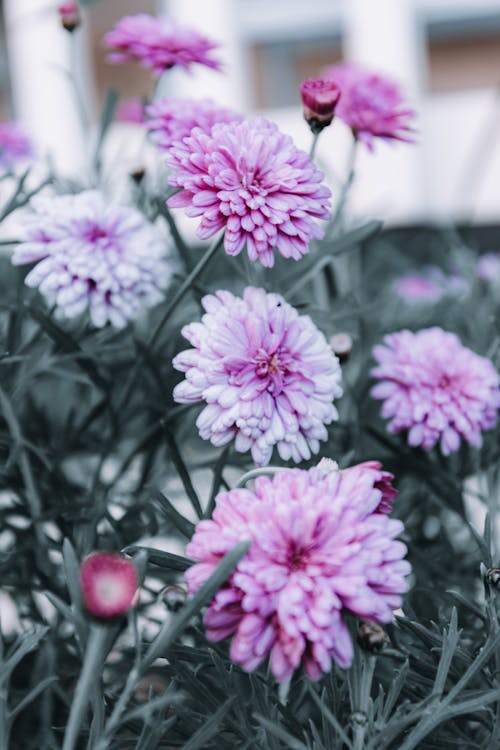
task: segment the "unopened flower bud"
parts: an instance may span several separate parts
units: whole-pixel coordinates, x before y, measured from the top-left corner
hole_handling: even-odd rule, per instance
[[[77,2],[65,2],[58,6],[58,11],[63,28],[72,33],[81,23],[81,18],[79,8]]]
[[[334,353],[342,363],[347,360],[352,350],[353,344],[351,336],[346,333],[339,333],[332,336],[329,343]]]
[[[114,618],[123,615],[133,606],[139,585],[136,567],[131,559],[120,554],[108,552],[94,552],[83,561],[80,567],[80,579],[84,606],[91,615],[104,619]]]
[[[335,108],[340,96],[340,90],[336,83],[319,78],[303,80],[300,88],[302,100],[304,108],[304,117],[308,123],[312,132],[316,134],[331,123],[333,119]]]
[[[380,625],[373,623],[363,622],[358,629],[358,642],[362,648],[370,652],[375,653],[381,652],[384,648],[390,644],[390,640],[386,632]]]
[[[488,584],[494,588],[500,588],[500,568],[496,567],[494,568],[489,568],[486,572],[485,579]]]
[[[178,585],[172,585],[165,588],[163,592],[163,599],[169,611],[175,612],[179,610],[185,603],[187,595],[186,589]]]
[[[157,697],[163,694],[167,688],[167,683],[161,676],[155,673],[148,673],[137,684],[135,690],[135,698],[140,703],[145,703],[152,697]]]
[[[325,477],[331,473],[339,471],[339,466],[337,462],[330,458],[323,457],[317,465],[316,469],[317,468]]]

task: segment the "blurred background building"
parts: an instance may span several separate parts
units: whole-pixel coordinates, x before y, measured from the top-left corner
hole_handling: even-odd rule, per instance
[[[221,43],[226,75],[203,69],[190,76],[174,72],[165,84],[169,94],[210,97],[249,113],[257,111],[266,113],[306,149],[311,136],[301,117],[298,86],[305,77],[319,75],[323,66],[348,58],[396,78],[418,115],[416,146],[378,144],[375,154],[360,152],[357,164],[358,177],[352,199],[352,210],[366,217],[377,216],[393,223],[451,219],[499,222],[500,211],[500,0],[271,0],[87,0],[73,60],[69,35],[59,28],[56,0],[0,0],[0,31],[2,47],[8,53],[0,58],[0,116],[19,118],[34,137],[41,151],[53,150],[57,164],[74,169],[85,137],[75,109],[67,71],[72,65],[77,72],[85,106],[95,120],[109,86],[117,87],[122,98],[151,95],[151,76],[136,65],[112,66],[105,64],[101,37],[121,16],[136,12],[168,13]],[[317,159],[327,169],[335,186],[346,174],[350,134],[339,122],[321,135]]]

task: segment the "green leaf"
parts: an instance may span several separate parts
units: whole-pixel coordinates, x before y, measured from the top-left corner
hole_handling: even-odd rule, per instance
[[[225,702],[208,720],[183,746],[181,750],[202,750],[206,747],[206,743],[218,733],[220,724],[236,700],[236,696],[230,696]]]
[[[189,622],[201,609],[204,605],[208,603],[231,574],[239,562],[246,554],[250,546],[251,541],[244,541],[236,545],[231,551],[226,554],[210,577],[172,620],[164,625],[149,647],[141,665],[143,671],[159,657],[163,656],[171,645],[183,631]]]
[[[50,628],[47,627],[39,627],[23,634],[20,638],[13,652],[2,664],[0,672],[0,686],[9,679],[11,674],[26,655],[37,648],[40,642],[45,636]]]
[[[133,545],[126,548],[121,551],[132,556],[142,552],[146,553],[148,562],[167,569],[183,572],[191,567],[196,562],[187,558],[160,550],[146,547]]]
[[[259,714],[255,714],[255,717],[261,726],[274,737],[281,740],[286,743],[287,750],[308,750],[306,745],[291,735],[280,726],[267,719]]]
[[[163,423],[164,436],[170,450],[170,457],[176,468],[185,490],[198,517],[201,518],[203,513],[199,499],[191,480],[189,473],[180,453],[175,440],[166,423]]]
[[[187,539],[191,539],[195,530],[195,525],[190,521],[180,514],[168,498],[164,494],[157,490],[152,492],[152,499],[155,500],[160,509],[172,523]]]

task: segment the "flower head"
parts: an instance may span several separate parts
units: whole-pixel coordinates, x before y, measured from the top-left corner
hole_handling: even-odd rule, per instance
[[[195,63],[217,70],[221,68],[219,61],[212,57],[212,52],[218,45],[210,41],[194,30],[177,24],[170,20],[162,19],[146,14],[138,14],[121,18],[114,28],[104,36],[104,43],[109,50],[108,61],[114,63],[137,61],[144,67],[152,69],[155,76],[160,77],[166,70],[179,66],[187,70]]]
[[[0,122],[0,172],[8,171],[14,167],[18,162],[22,162],[32,155],[32,145],[28,138],[18,123],[12,122]]]
[[[142,305],[149,306],[156,304],[164,297],[162,292],[168,285],[171,273],[170,266],[164,259],[164,239],[136,208],[111,206],[103,194],[96,191],[86,191],[79,194],[53,197],[40,196],[32,201],[32,215],[27,218],[24,238],[16,248],[12,261],[15,265],[36,262],[35,266],[28,274],[25,281],[28,286],[37,287],[51,305],[55,304],[61,314],[69,318],[79,315],[88,308],[92,323],[99,328],[109,322],[119,328],[136,317]]]
[[[243,116],[232,110],[220,106],[210,99],[193,99],[168,97],[155,100],[146,110],[148,118],[148,129],[156,146],[164,151],[170,149],[174,142],[179,141],[190,134],[194,127],[200,127],[204,132],[209,133],[213,125],[217,123],[243,120]]]
[[[103,552],[94,552],[83,561],[80,567],[80,579],[84,606],[90,614],[96,617],[107,619],[125,614],[132,605],[136,595],[139,584],[136,567],[131,559],[117,553]]]
[[[378,364],[372,371],[372,376],[380,381],[372,390],[372,397],[383,400],[382,416],[391,418],[387,429],[395,433],[408,429],[408,444],[430,450],[439,442],[443,454],[447,455],[459,449],[461,437],[471,445],[480,446],[482,441],[482,431],[494,427],[500,405],[500,379],[492,363],[463,346],[457,336],[436,327],[415,332],[405,330],[386,336],[383,344],[374,348],[373,355]]]
[[[323,176],[306,153],[297,149],[290,137],[281,133],[276,125],[260,116],[249,121],[218,124],[208,134],[199,128],[192,131],[190,136],[170,149],[166,162],[171,171],[169,179],[171,185],[183,189],[167,201],[170,207],[185,207],[188,216],[202,217],[198,232],[200,239],[206,239],[225,228],[224,246],[228,255],[238,255],[246,244],[248,255],[252,261],[259,260],[264,266],[272,267],[274,263],[274,248],[284,257],[297,260],[308,252],[310,240],[323,237],[323,231],[314,219],[328,219],[330,190],[322,183]]]
[[[401,605],[401,594],[407,590],[406,576],[411,570],[404,558],[406,546],[395,539],[403,530],[402,523],[376,511],[382,494],[364,474],[355,468],[322,474],[318,469],[303,471],[296,469],[277,473],[274,478],[260,477],[255,481],[254,490],[236,489],[218,495],[213,519],[199,522],[186,553],[198,563],[185,574],[191,594],[204,583],[224,554],[243,538],[251,540],[251,547],[228,581],[215,596],[206,613],[204,621],[209,640],[217,641],[232,635],[230,657],[247,671],[252,671],[270,654],[271,669],[278,682],[287,681],[301,663],[312,680],[331,669],[332,658],[342,667],[349,667],[354,649],[343,616],[347,612],[371,621],[386,623],[392,621],[393,611]]]
[[[378,138],[388,141],[395,140],[411,142],[411,119],[414,115],[414,111],[404,105],[402,96],[397,85],[383,76],[351,63],[329,66],[324,72],[325,78],[336,83],[340,90],[340,98],[335,114],[351,128],[355,136],[372,150],[374,139]]]
[[[300,89],[304,110],[304,116],[310,127],[314,133],[318,133],[332,122],[336,106],[340,96],[340,90],[335,82],[319,78],[307,79],[302,82]]]
[[[178,354],[173,363],[175,368],[186,373],[186,379],[174,388],[174,398],[178,403],[208,402],[196,421],[201,436],[219,447],[235,439],[235,449],[240,452],[250,450],[255,463],[261,465],[269,463],[275,445],[282,459],[298,462],[319,451],[319,441],[327,438],[326,426],[338,417],[332,401],[342,394],[340,365],[322,334],[308,316],[301,316],[277,294],[268,294],[262,289],[248,287],[240,299],[227,291],[220,291],[201,300],[206,311],[201,323],[193,323],[184,327],[182,333],[194,347]]]
[[[143,101],[137,98],[123,100],[119,105],[116,114],[116,121],[121,122],[135,124],[143,124],[145,120],[145,109]]]
[[[78,3],[76,2],[64,2],[58,6],[58,11],[63,28],[72,33],[80,24],[81,20]]]
[[[489,252],[481,255],[477,261],[476,272],[477,277],[483,281],[493,283],[500,280],[500,253],[496,252]]]
[[[409,302],[436,302],[443,294],[443,286],[440,279],[434,278],[428,274],[406,274],[397,278],[394,285],[397,295]]]

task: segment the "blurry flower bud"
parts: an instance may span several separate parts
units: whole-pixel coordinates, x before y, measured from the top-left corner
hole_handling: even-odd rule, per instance
[[[380,625],[374,623],[362,622],[358,629],[358,642],[362,648],[370,652],[375,653],[381,652],[384,648],[390,644],[390,640],[386,632]]]
[[[120,554],[108,552],[94,552],[83,561],[80,567],[80,579],[84,606],[89,613],[97,618],[108,619],[123,615],[133,606],[139,585],[136,567],[131,559]]]
[[[145,703],[152,697],[156,697],[162,695],[165,691],[167,687],[167,683],[161,676],[155,673],[147,673],[137,684],[135,690],[135,698],[140,703]]]
[[[163,599],[169,611],[176,612],[184,605],[187,594],[186,590],[182,586],[176,585],[172,585],[165,588],[163,592]]]
[[[339,333],[332,336],[329,343],[334,353],[338,358],[342,362],[346,361],[351,353],[353,344],[351,336],[346,333]]]
[[[144,178],[146,173],[146,169],[142,164],[138,164],[130,168],[129,172],[129,176],[136,184],[140,184]]]
[[[304,108],[304,117],[308,123],[311,130],[315,135],[332,122],[336,105],[340,96],[340,89],[336,84],[330,81],[318,78],[304,80],[300,88],[302,100]]]
[[[500,588],[500,568],[496,567],[497,568],[490,568],[486,571],[485,575],[485,579],[488,584],[494,588]]]
[[[58,11],[63,28],[72,33],[81,23],[81,18],[78,5],[76,2],[65,2],[58,6]]]
[[[330,458],[323,457],[317,465],[317,469],[322,473],[322,475],[326,477],[330,473],[339,471],[339,467],[337,462]]]

